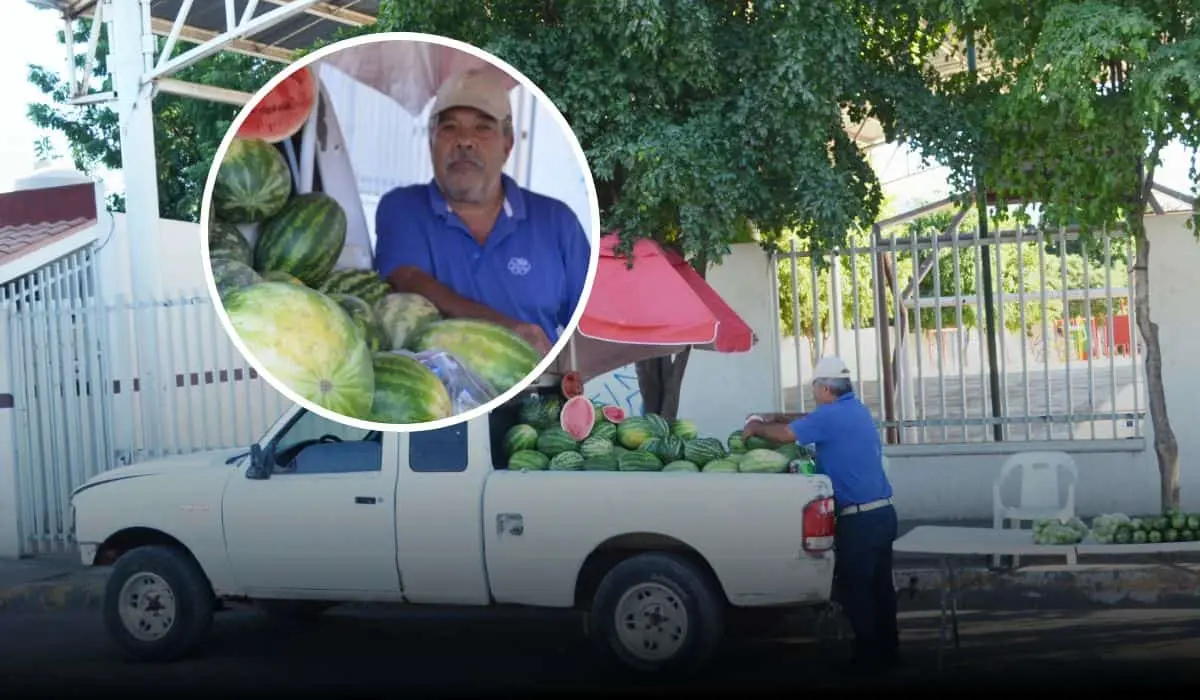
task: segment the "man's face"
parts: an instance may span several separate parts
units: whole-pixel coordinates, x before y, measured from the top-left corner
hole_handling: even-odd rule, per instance
[[[436,180],[451,201],[479,203],[484,201],[498,182],[513,144],[511,135],[504,134],[500,123],[489,116],[471,108],[453,108],[442,112],[435,126],[432,144],[432,158]]]
[[[833,400],[832,394],[828,388],[818,383],[814,382],[811,386],[812,394],[814,401],[819,405],[823,405],[829,403]]]

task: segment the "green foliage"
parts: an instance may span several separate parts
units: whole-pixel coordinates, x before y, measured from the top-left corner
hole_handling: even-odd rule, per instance
[[[853,3],[720,2],[713,0],[620,1],[611,3],[496,0],[473,3],[430,3],[419,0],[393,0],[382,3],[377,25],[363,31],[419,31],[439,34],[480,46],[508,62],[539,86],[563,113],[586,152],[597,187],[605,230],[621,229],[622,247],[628,249],[636,238],[650,237],[675,247],[700,268],[720,261],[732,243],[755,229],[768,247],[788,230],[822,249],[839,242],[855,223],[870,224],[880,206],[880,188],[875,175],[843,128],[841,105],[865,105],[861,44],[865,37]]]
[[[160,93],[154,99],[154,114],[160,217],[186,221],[198,221],[201,197],[216,150],[239,110],[230,105]],[[104,104],[73,107],[66,105],[69,87],[61,77],[46,67],[29,65],[29,81],[50,98],[50,103],[30,104],[27,111],[29,119],[41,129],[61,132],[67,137],[74,166],[84,172],[94,173],[98,168],[117,170],[121,168],[118,116],[114,110]],[[181,80],[254,93],[282,68],[280,64],[225,51],[202,60],[173,76]],[[107,27],[102,27],[93,66],[94,84],[100,92],[112,90],[112,80],[107,71],[108,45]],[[77,47],[86,45],[91,20],[81,18],[74,25],[74,40]],[[124,211],[123,196],[111,192],[110,203],[117,211]],[[181,53],[194,45],[178,41],[174,54]],[[77,71],[82,72],[85,57],[81,51],[76,58]],[[60,30],[57,41],[64,44],[65,36]]]

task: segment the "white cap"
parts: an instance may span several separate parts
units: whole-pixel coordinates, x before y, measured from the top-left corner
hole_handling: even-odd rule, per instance
[[[813,379],[851,379],[851,373],[848,367],[843,360],[836,356],[828,356],[820,359],[813,370],[811,377]]]
[[[448,109],[459,107],[468,107],[478,110],[500,122],[511,116],[511,105],[508,91],[495,76],[479,68],[472,68],[456,74],[444,82],[438,90],[432,114],[435,116]]]

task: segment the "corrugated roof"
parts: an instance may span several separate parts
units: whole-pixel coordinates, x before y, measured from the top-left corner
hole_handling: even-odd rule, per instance
[[[30,273],[30,265],[17,264],[37,251],[93,228],[98,220],[94,185],[90,183],[24,190],[0,194],[0,284]],[[88,241],[81,239],[80,246]]]

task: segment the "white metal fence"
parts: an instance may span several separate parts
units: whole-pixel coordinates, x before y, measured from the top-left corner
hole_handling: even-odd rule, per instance
[[[119,299],[104,305],[94,295],[95,276],[91,251],[80,252],[3,288],[8,358],[13,379],[14,445],[21,535],[30,553],[57,550],[72,543],[69,496],[75,487],[103,470],[148,459],[249,445],[288,407],[288,401],[257,376],[230,343],[205,293],[141,304]],[[138,358],[135,336],[157,327],[160,352],[153,358]],[[157,386],[145,386],[140,378],[152,368]],[[149,424],[160,426],[156,437],[143,429]]]
[[[852,234],[846,246],[816,256],[797,243],[778,255],[780,310],[785,336],[785,411],[804,411],[811,402],[806,386],[807,369],[821,354],[840,354],[855,372],[858,393],[873,412],[889,443],[963,443],[995,441],[1122,439],[1141,436],[1145,402],[1137,334],[1131,299],[1131,247],[1126,236],[1101,232],[1085,238],[1074,231],[1000,230],[982,240],[978,227],[965,221],[968,210],[948,211],[935,205]],[[989,316],[996,330],[993,348],[986,332]]]

